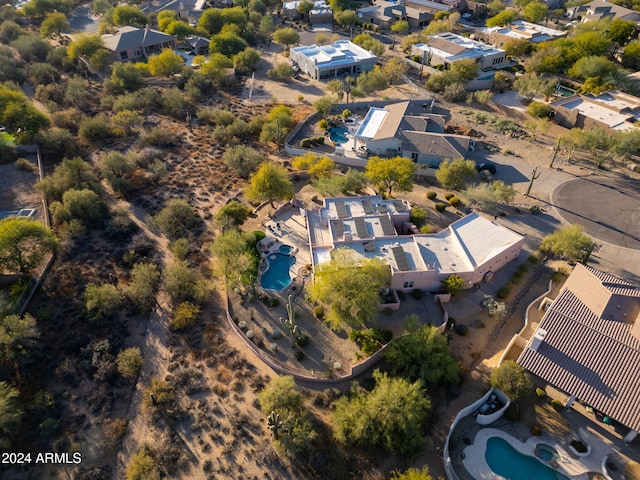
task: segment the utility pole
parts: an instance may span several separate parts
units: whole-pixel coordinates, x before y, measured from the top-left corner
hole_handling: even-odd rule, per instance
[[[554,163],[558,154],[560,150],[561,137],[558,137],[556,144],[554,147],[554,153],[550,165],[549,163],[549,168],[553,168]]]
[[[538,167],[535,167],[532,172],[532,174],[528,188],[526,193],[525,196],[529,196],[534,180],[535,180],[540,177],[541,172],[538,172]]]

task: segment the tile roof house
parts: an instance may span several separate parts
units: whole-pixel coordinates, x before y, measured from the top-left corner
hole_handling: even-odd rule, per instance
[[[533,374],[578,400],[615,420],[630,429],[627,441],[635,436],[634,432],[640,432],[640,287],[629,284],[613,276],[578,263],[555,300],[551,303],[532,338],[518,359],[518,363]]]
[[[313,25],[320,24],[329,24],[333,22],[333,14],[330,5],[324,0],[315,0],[313,3],[313,7],[308,13],[308,22]],[[301,2],[300,0],[293,0],[283,2],[283,8],[282,12],[285,17],[291,20],[297,19],[301,17],[298,7]]]
[[[640,12],[635,11],[609,2],[605,0],[594,0],[585,4],[568,8],[566,14],[567,18],[574,19],[580,17],[582,22],[607,18],[633,21],[640,22]]]
[[[627,131],[636,130],[640,116],[640,98],[620,91],[610,90],[597,94],[587,94],[575,95],[561,99],[551,104],[555,112],[555,122],[567,128],[581,128],[586,130],[597,129],[609,129],[617,131]]]
[[[442,231],[434,234],[397,235],[409,231],[410,204],[405,200],[384,200],[379,196],[361,197],[326,198],[322,207],[316,207],[306,213],[312,262],[317,265],[330,260],[332,249],[347,248],[360,258],[378,258],[388,264],[392,272],[391,288],[404,291],[419,289],[432,291],[440,289],[442,280],[453,274],[459,275],[468,287],[491,279],[494,272],[519,256],[525,238],[475,212],[458,220]]]
[[[154,54],[159,54],[165,49],[177,49],[177,44],[175,38],[162,32],[152,29],[148,26],[143,28],[128,26],[118,28],[113,34],[108,34],[102,35],[102,40],[105,47],[112,52],[112,57],[114,61],[140,60]]]
[[[388,104],[383,108],[371,107],[354,136],[356,150],[366,150],[369,154],[381,156],[403,156],[411,159],[415,162],[431,168],[437,168],[444,159],[466,158],[469,151],[475,149],[475,141],[468,136],[449,134],[444,133],[444,118],[438,115],[426,114],[408,114],[409,101]]]

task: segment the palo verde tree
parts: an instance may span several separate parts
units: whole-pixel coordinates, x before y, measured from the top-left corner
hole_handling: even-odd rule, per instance
[[[247,189],[246,194],[251,201],[268,201],[272,207],[275,200],[284,200],[292,198],[294,191],[293,183],[291,181],[285,168],[273,162],[269,161],[262,164],[258,170],[250,179],[250,185]]]
[[[38,330],[36,320],[28,313],[21,317],[14,314],[4,316],[0,321],[0,364],[12,364],[17,365],[20,359],[27,355],[29,349],[34,345],[40,334]]]
[[[444,188],[451,189],[460,190],[464,188],[468,180],[476,175],[475,165],[473,161],[460,158],[455,160],[445,159],[440,165],[436,173],[437,180],[441,183]]]
[[[404,157],[396,157],[388,159],[375,156],[370,158],[365,169],[365,174],[371,183],[382,189],[390,196],[393,191],[400,192],[407,192],[413,190],[413,181],[416,168],[416,164],[409,159]]]
[[[532,387],[531,381],[525,369],[513,361],[507,360],[494,370],[491,375],[491,385],[501,390],[512,400],[517,400],[526,397],[531,393]]]
[[[0,271],[10,272],[29,273],[38,266],[47,254],[55,252],[59,246],[59,242],[50,229],[32,219],[16,217],[10,217],[0,221]]]
[[[390,285],[391,273],[388,265],[378,259],[357,259],[353,251],[346,249],[336,249],[331,252],[332,257],[330,261],[320,264],[317,268],[314,282],[307,285],[310,300],[330,306],[329,311],[325,317],[330,324],[332,328],[340,328],[344,325],[361,326],[375,318],[380,300],[379,289]]]
[[[252,211],[249,207],[235,200],[233,200],[221,207],[215,217],[217,223],[223,231],[231,228],[238,227],[244,223],[251,213]]]
[[[13,388],[7,383],[3,381],[0,384],[0,449],[8,449],[11,445],[10,438],[18,433],[18,428],[24,412],[19,406],[19,393],[17,389]]]
[[[337,400],[332,415],[335,427],[335,436],[338,441],[354,443],[362,447],[380,447],[386,450],[406,455],[416,452],[424,445],[423,425],[431,408],[430,398],[425,394],[420,381],[412,383],[405,379],[392,377],[377,370],[372,374],[376,384],[371,393],[357,386],[352,389],[351,394]]]
[[[593,241],[589,236],[583,233],[583,226],[576,224],[560,229],[544,237],[539,250],[551,253],[556,256],[561,257],[566,257],[572,260],[579,261],[583,261],[587,259],[593,248]]]

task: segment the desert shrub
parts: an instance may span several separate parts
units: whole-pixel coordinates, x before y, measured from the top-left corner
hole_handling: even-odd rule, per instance
[[[564,406],[561,401],[560,401],[556,399],[552,399],[550,403],[553,408],[557,411],[560,412],[564,407]]]
[[[315,136],[310,138],[312,145],[320,145],[324,144],[325,140],[325,137],[323,136]]]
[[[78,134],[82,139],[91,143],[101,141],[111,137],[114,134],[107,118],[103,116],[99,115],[94,117],[87,117],[80,122]]]
[[[223,155],[223,163],[235,174],[243,178],[248,178],[257,168],[263,159],[262,155],[260,154],[254,149],[245,145],[236,145],[226,150]]]
[[[508,420],[512,422],[515,422],[519,420],[519,415],[520,413],[518,405],[514,402],[512,402],[510,406],[507,409],[504,414],[504,417]]]
[[[411,211],[410,217],[410,221],[414,224],[419,228],[425,225],[427,216],[426,210],[419,207],[413,207]]]
[[[531,434],[534,436],[540,436],[541,434],[541,430],[539,426],[537,425],[533,425],[531,428]]]
[[[429,191],[426,193],[426,197],[431,200],[433,200],[437,197],[437,193],[434,191]]]
[[[55,435],[60,425],[60,421],[56,419],[50,417],[45,420],[39,425],[41,438],[46,439],[51,437]]]
[[[130,219],[129,212],[126,208],[118,208],[111,211],[111,219],[109,220],[105,229],[105,235],[112,239],[121,240],[126,239],[137,232],[139,227]]]
[[[469,330],[468,326],[464,324],[458,324],[455,329],[456,333],[462,336],[466,336],[468,334]]]
[[[547,395],[545,390],[541,388],[537,387],[535,391],[537,396],[538,397],[542,399],[546,398]]]
[[[309,138],[303,138],[300,142],[300,146],[303,148],[310,148],[312,144],[311,143],[311,139]]]
[[[528,261],[531,263],[535,264],[539,261],[539,257],[538,256],[534,254],[530,254],[528,257]]]
[[[456,207],[461,204],[461,200],[457,197],[454,196],[450,198],[449,201],[452,206]]]
[[[153,217],[153,222],[171,239],[177,239],[185,236],[190,229],[200,224],[202,220],[198,215],[195,209],[188,203],[181,199],[170,199],[162,210],[158,214]]]
[[[280,304],[280,300],[277,298],[274,297],[269,300],[269,305],[271,308],[275,308],[279,306]]]
[[[190,249],[188,241],[186,238],[180,238],[171,243],[170,248],[171,251],[178,260],[184,260],[189,253]]]
[[[454,194],[449,192],[444,195],[444,196],[447,201],[448,201],[456,195]]]
[[[297,350],[294,355],[296,359],[296,360],[301,361],[304,359],[305,355],[303,351],[299,350]]]
[[[445,211],[447,206],[445,203],[439,202],[440,203],[436,203],[435,207],[438,212],[443,212]]]
[[[520,264],[517,271],[521,273],[521,275],[523,275],[528,272],[528,268],[527,264],[523,263],[524,264]]]
[[[497,297],[504,300],[505,299],[507,298],[510,292],[510,287],[506,286],[499,289],[496,294]]]
[[[140,348],[136,347],[132,347],[124,350],[119,353],[116,359],[116,364],[118,372],[125,378],[129,380],[135,380],[139,374],[143,361]]]
[[[429,234],[433,232],[434,230],[433,226],[428,224],[426,225],[422,225],[424,226],[420,227],[420,233],[423,234]]]
[[[362,330],[352,329],[349,333],[349,339],[359,344],[362,351],[367,355],[371,355],[381,348],[385,344],[389,342],[393,337],[393,331],[384,329],[370,328],[371,329]]]
[[[178,304],[173,313],[173,317],[170,324],[171,330],[177,331],[182,330],[193,325],[196,321],[201,313],[201,309],[200,307],[189,302],[183,302]]]
[[[417,289],[413,289],[415,290],[412,290],[411,294],[414,299],[419,300],[424,296],[424,294],[423,290]]]
[[[325,131],[328,129],[329,125],[326,119],[322,119],[318,122],[318,126],[321,130]]]
[[[26,159],[24,158],[18,158],[15,163],[16,167],[20,170],[25,171],[29,171],[33,172],[37,170],[37,166]]]
[[[143,143],[146,145],[165,148],[169,147],[173,147],[178,145],[179,141],[176,135],[172,133],[168,132],[164,129],[158,127],[154,127],[147,131],[143,136]]]
[[[162,478],[156,461],[151,454],[147,446],[145,446],[132,456],[126,470],[126,480],[159,480]]]
[[[126,432],[127,424],[127,420],[123,418],[116,418],[111,420],[107,420],[104,425],[104,436],[107,441],[108,445],[115,445],[123,437]]]
[[[531,115],[538,118],[544,118],[548,117],[553,111],[553,107],[547,104],[540,102],[534,102],[536,101],[530,103],[526,111]]]
[[[296,342],[295,342],[298,346],[303,347],[307,346],[310,342],[310,337],[306,334],[304,333],[296,337]]]
[[[316,318],[321,319],[324,317],[324,306],[322,305],[318,305],[314,307],[314,313],[316,317]]]

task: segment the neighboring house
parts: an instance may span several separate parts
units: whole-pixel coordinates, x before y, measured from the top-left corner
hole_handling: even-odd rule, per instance
[[[407,113],[410,101],[389,104],[383,108],[375,107],[370,108],[354,136],[356,151],[364,151],[369,154],[388,157],[401,156],[411,159],[417,163],[430,168],[437,168],[444,159],[466,158],[469,151],[475,149],[475,142],[470,137],[444,133],[445,118],[437,115],[425,114],[418,115]]]
[[[102,35],[102,40],[105,47],[112,52],[112,57],[114,61],[118,61],[141,60],[153,54],[159,54],[165,49],[170,49],[174,50],[178,47],[174,37],[153,29],[148,26],[143,28],[128,26],[118,28],[113,34],[108,34]]]
[[[411,54],[419,56],[425,65],[435,66],[441,65],[448,70],[453,63],[466,59],[472,59],[476,61],[480,70],[498,69],[509,65],[505,61],[506,55],[504,50],[490,46],[486,44],[454,33],[447,32],[429,36],[426,44],[416,44],[412,46]]]
[[[465,282],[467,288],[492,278],[494,272],[519,256],[525,238],[510,230],[475,213],[466,216],[456,221],[439,233],[432,234],[398,235],[410,231],[410,203],[405,200],[384,200],[379,196],[326,198],[323,206],[307,211],[307,221],[312,262],[315,266],[330,260],[330,252],[337,248],[348,248],[361,258],[379,258],[390,266],[392,277],[390,287],[396,290],[409,291],[416,289],[435,291],[441,289],[441,282],[451,275],[459,275]]]
[[[155,2],[150,4],[142,8],[142,11],[146,14],[154,14],[156,15],[162,11],[175,11],[178,15],[178,19],[182,20],[192,25],[196,25],[204,9],[208,8],[206,4],[206,0],[169,0],[161,3]],[[230,1],[220,6],[227,6],[231,4]]]
[[[619,131],[637,130],[638,121],[640,121],[640,98],[614,90],[609,90],[597,95],[593,94],[576,95],[559,100],[551,104],[555,112],[555,122],[567,128],[578,128],[589,130],[598,128]]]
[[[206,38],[196,36],[185,39],[184,43],[180,44],[180,48],[188,49],[192,55],[203,55],[205,56],[209,54],[210,40]]]
[[[454,6],[446,4],[440,2],[436,2],[427,0],[404,0],[404,4],[409,7],[426,12],[433,14],[440,12],[450,12],[454,11]]]
[[[311,24],[331,24],[333,20],[332,10],[325,0],[314,0],[314,7],[308,12],[308,19]],[[298,0],[293,0],[295,1],[284,2],[283,5],[282,13],[284,17],[290,20],[295,20],[302,17],[298,10],[298,6],[301,2]]]
[[[631,442],[640,430],[640,289],[613,276],[578,263],[558,295],[549,305],[533,336],[518,359],[518,363],[534,375],[570,396],[568,406],[575,400],[605,415],[630,429],[624,441]]]
[[[383,30],[388,30],[396,22],[400,20],[406,20],[409,24],[411,28],[424,28],[433,18],[433,14],[429,12],[415,8],[409,7],[398,3],[394,3],[386,1],[380,1],[375,5],[362,8],[356,10],[359,20],[377,25]]]
[[[487,28],[483,28],[480,32],[480,37],[485,41],[497,47],[503,47],[506,42],[510,40],[519,39],[527,40],[532,43],[536,44],[547,41],[550,41],[567,36],[568,31],[561,31],[521,20],[517,20],[508,25]]]
[[[330,45],[319,46],[315,45],[294,47],[290,49],[290,60],[298,65],[302,71],[308,74],[314,79],[319,80],[340,78],[348,76],[354,77],[362,72],[372,70],[377,62],[377,56],[357,45],[347,40],[339,40]]]
[[[594,0],[590,2],[579,6],[568,8],[566,14],[569,19],[575,19],[581,17],[581,21],[585,22],[593,20],[598,20],[606,18],[632,21],[636,22],[640,22],[640,13],[630,9],[602,0]]]

